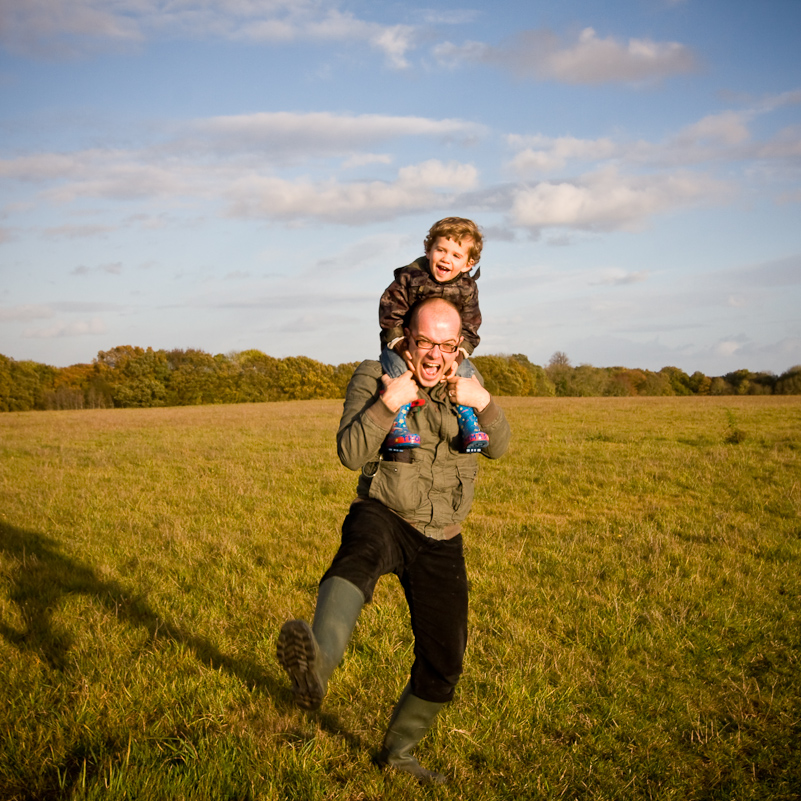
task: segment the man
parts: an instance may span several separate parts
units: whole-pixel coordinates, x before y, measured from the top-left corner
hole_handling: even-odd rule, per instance
[[[343,655],[363,604],[370,601],[378,577],[391,572],[399,576],[409,606],[415,645],[410,681],[395,707],[377,762],[409,773],[422,781],[445,782],[444,777],[421,766],[412,753],[444,704],[451,700],[461,672],[467,632],[467,585],[460,528],[472,502],[478,455],[460,452],[459,428],[454,410],[457,405],[473,406],[490,443],[481,454],[494,459],[505,453],[511,434],[503,412],[476,378],[457,378],[452,373],[461,338],[461,319],[454,305],[440,298],[430,298],[414,308],[406,331],[408,371],[394,380],[383,374],[379,362],[363,361],[349,383],[337,439],[339,458],[348,469],[361,470],[356,497],[342,526],[342,543],[331,565],[321,580],[313,624],[293,619],[282,626],[277,648],[279,661],[290,676],[297,703],[304,708],[317,708],[325,695],[329,679]],[[381,453],[382,444],[401,405],[423,400],[408,425],[420,435],[421,445],[412,452]]]

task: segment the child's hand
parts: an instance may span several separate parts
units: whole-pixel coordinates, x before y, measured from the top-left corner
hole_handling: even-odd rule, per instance
[[[452,403],[472,407],[479,412],[483,411],[489,403],[491,399],[491,395],[480,383],[477,376],[473,375],[471,378],[455,377],[448,379],[449,387],[449,394]]]
[[[411,371],[408,370],[397,378],[393,379],[384,373],[381,377],[385,389],[380,398],[391,413],[396,414],[401,407],[417,399],[418,395],[418,386]]]

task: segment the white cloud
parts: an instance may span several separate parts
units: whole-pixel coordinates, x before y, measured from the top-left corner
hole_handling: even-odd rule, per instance
[[[608,137],[593,139],[512,134],[506,137],[507,145],[516,152],[506,166],[514,175],[537,176],[572,167],[578,163],[596,162],[664,169],[708,163],[762,161],[795,164],[801,155],[801,126],[788,126],[766,141],[756,141],[752,135],[749,125],[758,114],[766,113],[777,106],[765,101],[759,109],[727,110],[708,115],[681,128],[661,142],[614,140]],[[789,195],[780,200],[793,200]]]
[[[37,319],[46,319],[54,316],[53,310],[47,306],[30,304],[12,307],[0,308],[0,322],[13,322]]]
[[[393,157],[388,154],[380,154],[364,153],[362,154],[356,154],[346,159],[342,165],[343,169],[353,169],[373,164],[383,164],[387,165],[392,163]]]
[[[479,63],[493,60],[493,49],[485,43],[474,41],[467,41],[460,45],[449,42],[440,43],[433,48],[433,54],[440,65],[450,69],[457,69],[463,62],[472,63]]]
[[[736,145],[746,141],[751,137],[745,122],[752,116],[746,113],[729,110],[720,113],[708,115],[697,122],[685,127],[674,139],[678,142],[687,142],[691,143],[706,142],[710,144]]]
[[[471,165],[452,162],[445,164],[434,159],[420,164],[400,168],[395,182],[370,181],[339,183],[332,181],[290,181],[274,177],[247,176],[235,182],[228,194],[230,215],[234,217],[305,220],[313,219],[348,224],[359,224],[363,222],[390,219],[399,214],[442,208],[451,203],[456,195],[475,186],[477,179],[477,170]]]
[[[385,25],[360,19],[338,8],[337,3],[317,0],[179,0],[169,3],[158,0],[53,0],[0,0],[0,40],[5,47],[17,53],[58,57],[83,55],[100,48],[141,42],[151,38],[172,37],[237,40],[271,44],[301,40],[315,40],[363,43],[383,53],[389,65],[395,69],[408,66],[406,55],[414,46],[416,28],[406,25]]]
[[[70,274],[79,276],[88,275],[92,273],[100,272],[114,275],[118,275],[122,274],[123,267],[121,262],[112,262],[110,263],[102,264],[94,268],[90,268],[84,265],[80,265],[72,270]]]
[[[343,168],[391,163],[392,156],[368,154],[364,149],[391,139],[407,137],[431,137],[445,141],[470,139],[484,130],[481,126],[455,119],[369,115],[354,116],[325,113],[298,114],[281,112],[213,118],[195,121],[177,131],[174,139],[140,150],[90,149],[68,153],[43,153],[0,160],[0,178],[45,185],[44,197],[55,203],[66,203],[85,197],[132,201],[157,198],[217,198],[241,182],[243,173],[267,182],[277,166],[319,158],[343,158]],[[48,229],[48,237],[96,236],[111,230],[107,225],[64,225]],[[447,182],[453,181],[453,170],[449,168]]]
[[[516,175],[540,174],[562,169],[571,161],[595,161],[608,159],[621,154],[621,146],[606,138],[594,140],[579,139],[572,137],[563,137],[553,138],[540,135],[528,136],[510,135],[507,140],[511,147],[520,150],[508,165]]]
[[[563,227],[596,230],[638,229],[648,217],[721,196],[725,188],[723,184],[707,176],[684,172],[676,172],[666,175],[633,176],[619,174],[615,168],[607,168],[582,177],[579,181],[555,183],[543,182],[528,188],[522,188],[516,191],[511,214],[514,223],[530,228]]]
[[[102,334],[106,333],[107,329],[105,323],[101,318],[96,317],[89,320],[76,321],[70,322],[62,322],[45,328],[31,329],[26,329],[23,333],[23,337],[27,338],[42,339],[47,339]]]
[[[484,126],[457,119],[436,119],[421,117],[366,114],[362,115],[333,114],[326,112],[304,113],[280,112],[265,112],[246,115],[212,117],[191,123],[186,136],[182,131],[168,147],[171,152],[185,153],[189,148],[222,153],[258,153],[275,160],[288,157],[326,157],[358,154],[360,150],[381,143],[407,137],[430,137],[445,141],[469,141],[484,133]]]
[[[303,114],[278,112],[197,120],[171,131],[172,139],[138,150],[90,149],[70,153],[22,155],[0,161],[0,177],[43,186],[39,198],[61,205],[87,198],[134,202],[159,200],[163,217],[166,202],[180,208],[225,202],[227,216],[302,221],[320,219],[351,224],[440,207],[461,193],[477,188],[477,170],[470,164],[432,160],[398,167],[394,179],[366,179],[344,182],[337,177],[339,171],[380,165],[382,175],[394,157],[370,152],[368,148],[391,139],[414,137],[434,138],[445,141],[475,137],[484,128],[461,120],[379,115],[339,115],[322,112]],[[50,238],[96,237],[113,229],[106,224],[52,226],[44,232]],[[329,169],[310,171],[314,177],[278,176],[277,169],[322,158],[340,160]],[[139,216],[128,214],[124,225],[139,224]]]
[[[620,42],[611,37],[600,39],[593,28],[584,28],[573,43],[564,43],[554,32],[544,29],[523,31],[501,46],[496,47],[473,41],[460,46],[445,42],[433,50],[441,64],[453,67],[463,61],[489,63],[506,68],[521,77],[538,80],[551,80],[571,84],[597,84],[615,82],[641,83],[693,71],[697,68],[697,59],[689,48],[677,42],[656,42],[650,39],[630,39],[626,42]]]
[[[590,285],[598,285],[619,286],[632,284],[641,282],[647,279],[649,272],[645,270],[630,272],[617,268],[613,268],[602,271],[600,277],[589,281]]]
[[[117,229],[112,226],[96,224],[76,225],[68,225],[70,224],[45,229],[43,233],[47,238],[54,239],[68,239],[93,238],[105,235]]]
[[[742,347],[742,343],[732,340],[721,340],[714,346],[714,351],[717,355],[725,357],[731,357]]]
[[[757,152],[758,158],[777,159],[798,159],[801,155],[801,126],[791,126],[780,131],[773,140],[762,145]]]

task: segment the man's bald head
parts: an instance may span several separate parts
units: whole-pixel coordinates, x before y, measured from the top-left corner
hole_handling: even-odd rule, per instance
[[[442,381],[456,358],[456,352],[462,340],[461,331],[461,316],[457,308],[450,302],[441,298],[429,298],[416,305],[413,310],[406,330],[407,350],[411,363],[411,368],[418,383],[425,387],[431,387]]]
[[[451,302],[441,297],[430,297],[419,302],[412,308],[409,319],[409,330],[414,331],[420,325],[419,319],[422,314],[426,323],[437,322],[441,320],[449,320],[456,328],[456,338],[460,335],[462,325],[460,310]]]

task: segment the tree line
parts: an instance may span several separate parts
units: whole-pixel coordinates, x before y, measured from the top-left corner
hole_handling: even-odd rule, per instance
[[[357,362],[328,365],[304,356],[277,359],[254,349],[214,356],[197,349],[156,350],[126,345],[99,352],[93,363],[57,368],[31,361],[17,361],[0,354],[0,411],[149,407],[280,401],[343,397]],[[485,379],[486,388],[494,395],[559,397],[689,395],[801,394],[801,364],[778,376],[768,372],[735,371],[724,376],[709,377],[699,372],[689,375],[675,366],[664,367],[658,372],[620,367],[573,366],[565,353],[556,352],[545,367],[534,364],[523,354],[476,356],[472,360]]]

